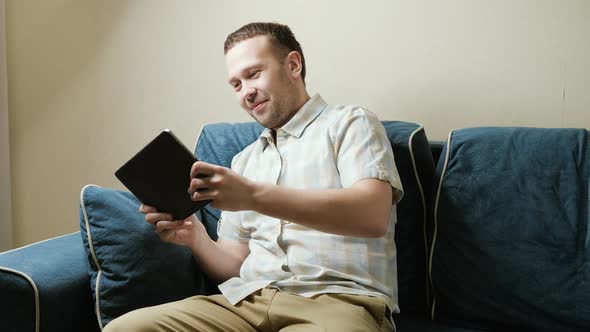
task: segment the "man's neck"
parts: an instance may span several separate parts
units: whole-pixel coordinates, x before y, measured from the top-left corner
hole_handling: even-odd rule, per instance
[[[287,121],[287,123],[296,115],[311,98],[305,89],[303,89],[302,92],[298,98],[298,102],[294,105],[296,105],[295,109],[298,110],[292,114],[291,118]],[[271,133],[274,141],[276,142],[276,132],[282,127],[278,127],[276,128],[271,128]]]
[[[300,97],[299,96],[299,101],[296,108],[299,112],[301,109],[311,98],[305,89],[304,89]]]

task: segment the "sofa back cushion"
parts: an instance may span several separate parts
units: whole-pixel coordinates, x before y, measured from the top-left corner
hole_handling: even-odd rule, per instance
[[[433,246],[431,275],[435,291],[434,318],[451,322],[469,323],[472,327],[495,330],[574,331],[590,331],[590,226],[588,197],[590,176],[590,143],[588,133],[585,129],[496,128],[465,128],[451,132],[438,164],[437,173],[439,185],[434,206],[435,233]]]
[[[434,173],[434,164],[428,141],[423,127],[418,124],[398,121],[382,121],[392,146],[396,163],[405,192],[404,197],[397,206],[398,222],[395,233],[397,248],[399,303],[402,313],[416,313],[424,316],[428,311],[428,283],[426,270],[427,262],[427,252],[425,236],[426,210],[428,195]],[[263,128],[256,123],[219,123],[207,125],[203,128],[195,152],[198,159],[211,163],[229,167],[234,156],[257,139]],[[210,235],[216,239],[216,227],[220,214],[219,210],[208,206],[197,213],[199,218],[206,224]]]

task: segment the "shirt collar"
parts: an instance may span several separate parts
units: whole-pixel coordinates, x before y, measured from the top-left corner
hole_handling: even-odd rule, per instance
[[[316,94],[305,103],[302,107],[280,130],[284,131],[290,135],[300,138],[307,126],[313,122],[321,113],[327,105],[327,104],[319,94]],[[272,129],[266,127],[261,134],[259,138],[266,138],[262,141],[265,142],[272,137]]]

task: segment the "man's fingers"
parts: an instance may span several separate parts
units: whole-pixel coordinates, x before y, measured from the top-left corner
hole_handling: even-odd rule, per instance
[[[171,214],[167,213],[147,213],[145,218],[147,222],[152,223],[150,224],[155,224],[161,221],[166,221],[173,220],[173,216]]]
[[[175,231],[179,230],[183,228],[185,224],[184,220],[173,221],[161,220],[162,221],[158,221],[155,225],[157,233],[161,233],[171,231]]]
[[[196,189],[208,188],[210,184],[209,177],[205,178],[192,178],[190,182],[190,189],[194,191],[198,190]]]
[[[210,180],[209,182],[210,177],[206,177],[208,178],[192,178],[189,187],[188,191],[191,196],[194,192],[199,191],[204,191],[210,187]]]
[[[158,212],[156,208],[149,205],[143,204],[141,204],[139,209],[140,211],[141,212],[146,214],[149,213],[154,213]]]
[[[193,164],[191,168],[190,177],[193,178],[212,175],[215,173],[215,169],[217,166],[205,162],[199,161],[198,161]]]
[[[176,230],[165,230],[160,232],[156,231],[161,239],[161,240],[168,241],[172,241],[175,239],[176,235]]]
[[[198,191],[194,192],[191,194],[191,198],[193,201],[206,200],[211,200],[219,197],[219,190],[206,190],[204,191]]]

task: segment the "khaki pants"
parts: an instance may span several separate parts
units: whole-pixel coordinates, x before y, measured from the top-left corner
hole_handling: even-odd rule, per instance
[[[261,332],[330,331],[340,332],[349,331],[394,331],[392,324],[389,320],[389,312],[383,299],[357,295],[339,294],[325,294],[307,298],[266,288],[251,295],[235,306],[231,305],[223,295],[197,296],[179,301],[132,311],[110,322],[103,331],[109,332],[188,331],[210,331]]]

